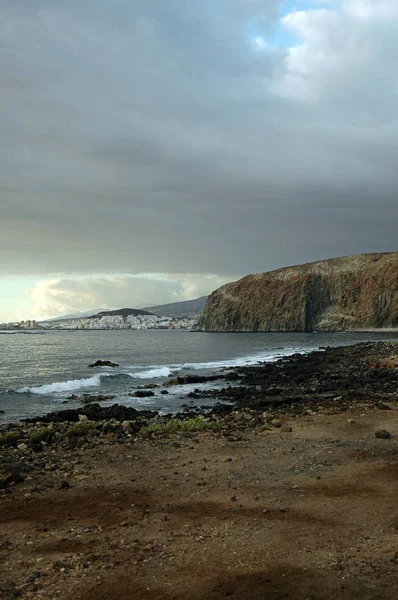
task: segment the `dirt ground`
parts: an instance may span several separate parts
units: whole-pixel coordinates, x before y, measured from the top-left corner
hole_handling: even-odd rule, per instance
[[[25,481],[8,489],[0,498],[0,593],[5,598],[53,598],[69,600],[137,600],[262,599],[277,600],[397,600],[398,591],[398,406],[392,403],[390,411],[361,407],[339,414],[322,413],[287,419],[282,425],[292,426],[292,432],[248,430],[232,441],[220,434],[177,435],[154,441],[102,445],[58,454],[50,447],[41,454],[42,467],[27,474]],[[391,439],[376,439],[375,430],[386,429],[391,433]]]

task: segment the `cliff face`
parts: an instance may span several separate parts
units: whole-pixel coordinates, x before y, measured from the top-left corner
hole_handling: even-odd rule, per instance
[[[222,286],[210,295],[198,327],[206,331],[310,331],[314,330],[335,331],[361,329],[398,327],[398,252],[378,254],[365,254],[310,263],[255,275],[249,275],[236,282]]]

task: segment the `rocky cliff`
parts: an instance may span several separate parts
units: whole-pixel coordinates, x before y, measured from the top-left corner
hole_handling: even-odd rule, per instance
[[[398,327],[398,252],[378,254],[366,254],[326,260],[277,270],[260,274],[249,275],[236,282],[222,286],[210,295],[199,324],[200,329],[208,331],[311,331],[315,330],[334,331]]]

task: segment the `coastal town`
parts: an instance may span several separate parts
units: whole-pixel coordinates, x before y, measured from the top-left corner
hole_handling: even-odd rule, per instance
[[[188,319],[173,317],[165,317],[154,315],[140,314],[138,315],[130,315],[126,316],[120,315],[112,315],[99,317],[76,319],[69,321],[52,321],[40,323],[41,329],[103,330],[115,330],[128,329],[137,330],[160,329],[192,329],[196,323],[196,319]]]
[[[0,324],[0,330],[22,331],[43,330],[116,330],[129,329],[133,330],[176,329],[182,329],[191,330],[195,327],[197,320],[193,318],[166,317],[148,314],[140,314],[136,315],[113,315],[64,320],[57,320],[37,322],[32,320],[17,322]]]

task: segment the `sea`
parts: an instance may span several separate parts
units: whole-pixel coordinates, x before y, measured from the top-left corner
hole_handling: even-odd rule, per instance
[[[212,389],[225,386],[225,380],[213,381],[198,385],[169,386],[169,395],[160,394],[161,387],[155,389],[154,397],[134,398],[129,395],[145,384],[163,385],[168,378],[190,374],[215,374],[242,365],[253,365],[277,360],[295,353],[307,353],[320,348],[353,344],[366,341],[398,341],[398,333],[211,333],[180,330],[96,330],[90,331],[0,332],[0,424],[45,414],[51,411],[81,406],[79,397],[86,393],[116,396],[113,400],[107,401],[103,405],[117,403],[137,408],[155,410],[162,414],[179,412],[187,403],[186,394],[198,387]],[[112,361],[120,365],[115,368],[105,367],[92,369],[87,366],[99,359]],[[198,405],[210,405],[218,400],[205,399],[196,401]]]

